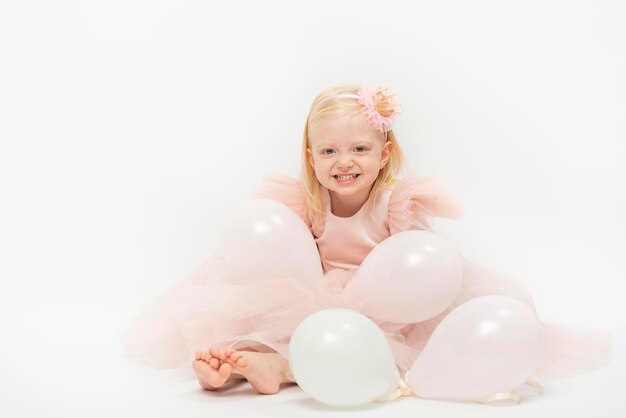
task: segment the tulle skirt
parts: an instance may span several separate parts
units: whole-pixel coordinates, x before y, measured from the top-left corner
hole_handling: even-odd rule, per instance
[[[250,347],[262,352],[276,352],[289,358],[289,341],[294,330],[307,316],[319,310],[329,308],[346,308],[358,310],[358,302],[351,299],[343,290],[356,270],[330,269],[318,283],[306,284],[294,279],[281,278],[258,280],[234,277],[221,257],[213,256],[205,260],[193,274],[174,285],[156,299],[147,304],[136,315],[120,322],[120,338],[125,354],[158,368],[175,368],[189,377],[193,376],[192,364],[196,351],[206,351],[211,346],[238,349]],[[462,286],[455,300],[446,310],[436,317],[420,323],[393,323],[371,318],[387,337],[401,375],[410,369],[440,321],[452,310],[466,301],[479,296],[498,294],[512,297],[535,309],[533,300],[520,283],[509,277],[476,264],[463,257]],[[540,381],[569,377],[596,369],[606,364],[611,356],[611,334],[598,329],[543,323],[545,348],[542,360],[533,378]]]

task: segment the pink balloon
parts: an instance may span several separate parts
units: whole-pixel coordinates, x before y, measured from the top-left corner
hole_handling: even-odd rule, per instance
[[[424,349],[410,370],[409,377],[409,385],[418,396],[426,398],[461,400],[482,400],[495,393],[512,391],[526,382],[538,366],[543,352],[543,335],[541,323],[536,314],[530,307],[510,297],[499,295],[489,295],[475,298],[459,306],[447,315],[433,332]]]
[[[267,199],[255,199],[243,203],[231,213],[226,223],[220,253],[233,274],[239,278],[252,278],[256,280],[284,278],[301,280],[305,282],[316,283],[322,280],[323,272],[319,253],[311,232],[299,216],[289,207],[276,201]]]
[[[462,265],[460,256],[454,248],[444,240],[431,232],[419,230],[411,230],[395,234],[379,243],[367,256],[346,287],[344,293],[349,305],[370,317],[392,322],[421,322],[434,317],[449,307],[460,289],[462,273]]]

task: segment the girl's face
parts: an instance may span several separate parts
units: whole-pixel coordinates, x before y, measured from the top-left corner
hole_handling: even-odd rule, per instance
[[[390,155],[391,141],[384,142],[384,134],[376,130],[369,125],[364,115],[356,114],[323,120],[309,129],[309,147],[307,151],[309,161],[315,172],[318,181],[332,193],[336,193],[343,196],[353,196],[357,199],[364,201],[369,197],[369,192],[380,171],[388,161]],[[337,175],[349,175],[340,179]]]

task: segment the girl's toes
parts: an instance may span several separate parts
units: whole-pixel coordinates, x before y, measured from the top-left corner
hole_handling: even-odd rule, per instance
[[[220,363],[218,359],[214,358],[211,358],[208,363],[209,363],[210,366],[216,369],[218,369],[220,367]]]
[[[216,347],[211,347],[209,350],[210,355],[218,359],[222,359],[221,354],[218,348]]]
[[[201,355],[202,353],[198,351],[195,354],[195,360],[201,360]]]
[[[218,372],[223,378],[227,378],[231,374],[232,370],[232,366],[228,363],[225,363],[221,365]]]
[[[247,360],[245,358],[241,358],[237,361],[237,365],[241,367],[245,367],[247,364]]]
[[[233,352],[230,356],[229,359],[234,362],[235,362],[241,358],[241,354],[237,352]]]

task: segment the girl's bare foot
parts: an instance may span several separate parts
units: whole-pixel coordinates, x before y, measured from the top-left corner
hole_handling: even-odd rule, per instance
[[[224,364],[228,364],[232,365],[232,372],[239,374],[245,377],[257,392],[261,394],[274,394],[278,392],[280,388],[280,384],[286,382],[295,382],[289,370],[288,360],[277,353],[266,353],[251,351],[242,351],[226,350],[227,359]]]
[[[217,347],[212,347],[206,352],[196,352],[195,359],[193,363],[193,367],[198,377],[198,381],[203,388],[207,390],[215,390],[219,388],[232,378],[238,376],[233,376],[232,371],[232,365],[225,361],[226,356],[222,350]]]

